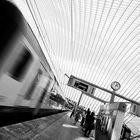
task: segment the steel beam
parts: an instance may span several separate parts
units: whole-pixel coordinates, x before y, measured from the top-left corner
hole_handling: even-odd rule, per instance
[[[114,94],[116,96],[128,101],[135,104],[140,106],[140,103],[128,98],[118,94],[113,91],[111,91],[102,87],[98,86],[94,84],[90,84],[93,86],[99,89],[109,93],[112,94]]]

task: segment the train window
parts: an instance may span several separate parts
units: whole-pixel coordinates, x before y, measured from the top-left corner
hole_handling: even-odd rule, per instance
[[[20,54],[18,59],[13,67],[13,69],[9,72],[12,78],[13,78],[18,81],[21,81],[27,70],[30,63],[32,59],[32,56],[30,52],[25,48],[24,48],[21,54]]]
[[[41,98],[40,96],[39,102],[42,103],[44,98],[46,94],[47,91],[48,93],[48,89],[50,85],[50,81],[49,81],[46,86],[46,87],[41,95]]]
[[[40,80],[40,76],[42,75],[42,71],[39,69],[36,75],[31,84],[31,85],[28,90],[26,94],[25,93],[25,98],[26,100],[30,100],[35,89],[37,85]]]

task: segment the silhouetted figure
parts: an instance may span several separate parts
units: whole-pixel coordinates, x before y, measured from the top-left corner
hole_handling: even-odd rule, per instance
[[[85,124],[88,123],[90,116],[90,114],[91,112],[89,108],[88,109],[86,113]]]
[[[83,130],[84,132],[88,124],[88,121],[90,117],[89,117],[91,112],[90,111],[89,107],[88,110],[86,112],[85,122],[84,123]]]
[[[94,124],[95,116],[94,118],[95,113],[93,111],[90,116],[89,114],[86,124],[87,122],[87,127],[85,129],[85,136],[89,136],[91,132],[94,128],[95,127]]]

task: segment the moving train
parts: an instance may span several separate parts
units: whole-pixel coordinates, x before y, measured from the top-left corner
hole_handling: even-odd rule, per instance
[[[33,108],[37,109],[36,112],[41,108],[48,108],[45,106],[45,102],[49,96],[50,92],[54,89],[61,92],[58,82],[45,56],[41,49],[41,48],[32,30],[26,21],[22,14],[14,4],[10,2],[5,0],[1,0],[0,3],[0,60],[0,108],[4,108],[6,106],[19,106]]]

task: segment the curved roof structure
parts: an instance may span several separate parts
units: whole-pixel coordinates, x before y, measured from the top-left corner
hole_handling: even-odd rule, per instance
[[[73,75],[89,82],[105,88],[111,90],[110,84],[114,81],[118,81],[121,85],[121,89],[117,91],[117,93],[138,102],[140,101],[140,0],[46,0],[24,0],[24,9],[22,4],[17,3],[23,12],[29,23],[34,29],[39,40],[45,55],[49,60],[55,72],[66,97],[78,102],[81,92],[68,86],[67,85],[68,79],[64,74]],[[99,108],[102,103],[83,94],[80,104],[98,112]],[[125,123],[126,123],[133,128],[134,133],[139,133],[140,127],[139,118],[126,113],[125,118]],[[96,88],[95,96],[104,100],[109,101],[110,99],[110,94]],[[118,97],[115,97],[115,101],[126,101]],[[129,103],[127,111],[129,111],[130,105]]]

